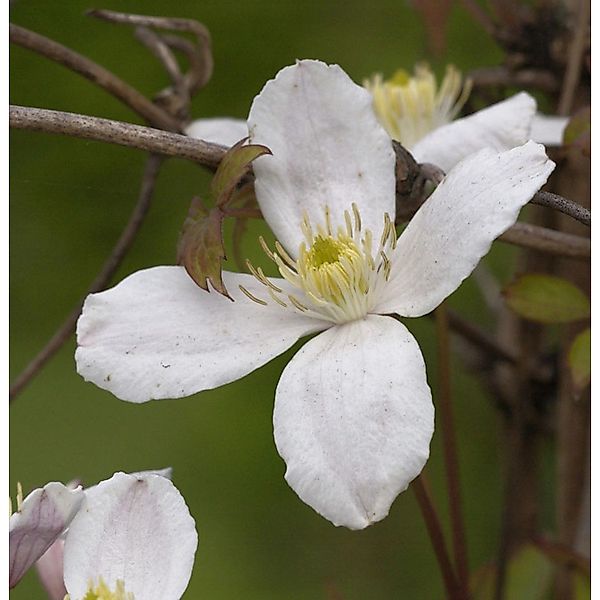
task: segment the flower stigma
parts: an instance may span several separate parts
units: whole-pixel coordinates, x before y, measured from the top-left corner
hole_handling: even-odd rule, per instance
[[[123,580],[117,580],[115,586],[114,592],[108,587],[101,577],[97,586],[95,586],[91,580],[85,596],[80,600],[135,600],[133,593],[127,593],[125,590],[125,586]],[[70,600],[70,595],[66,595],[64,600]]]
[[[391,267],[389,256],[396,245],[396,232],[389,215],[385,213],[383,231],[377,247],[374,246],[373,235],[369,229],[363,229],[358,207],[352,203],[352,212],[344,211],[344,225],[333,230],[329,208],[324,209],[324,224],[319,224],[314,230],[306,214],[301,226],[305,241],[300,242],[297,261],[291,258],[279,242],[275,242],[275,252],[269,248],[263,238],[259,238],[263,250],[276,265],[282,277],[297,290],[297,294],[285,292],[266,277],[263,271],[246,261],[247,266],[258,281],[264,285],[271,299],[284,308],[289,308],[337,323],[342,323],[363,318],[370,310],[381,288],[389,278]],[[269,303],[253,295],[241,285],[240,290],[252,300],[264,306]]]
[[[456,117],[468,98],[472,87],[471,79],[463,80],[462,73],[452,65],[447,65],[445,75],[439,88],[434,75],[426,64],[418,64],[415,68],[414,76],[403,70],[398,70],[391,79],[386,80],[378,73],[369,80],[365,80],[363,85],[373,95],[373,107],[380,122],[392,138],[411,148],[427,134],[437,128],[450,122]]]

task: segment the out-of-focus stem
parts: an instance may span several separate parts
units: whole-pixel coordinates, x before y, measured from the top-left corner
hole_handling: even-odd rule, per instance
[[[423,474],[422,474],[414,480],[411,485],[418,503],[435,553],[442,576],[446,593],[447,600],[466,600],[462,593],[451,562],[444,538],[443,532],[439,518],[431,499],[427,484]]]
[[[133,242],[149,209],[156,181],[162,160],[160,156],[152,155],[148,158],[138,200],[123,231],[101,270],[89,287],[85,295],[104,289],[122,262]],[[20,374],[10,387],[9,396],[10,402],[16,397],[63,345],[75,331],[76,324],[82,308],[84,297],[68,316],[49,341]]]
[[[462,505],[454,420],[451,395],[449,324],[445,305],[442,303],[435,311],[438,357],[438,385],[437,404],[440,414],[446,475],[455,563],[459,581],[464,595],[468,597],[468,583],[469,577],[467,547],[464,524],[462,514]]]

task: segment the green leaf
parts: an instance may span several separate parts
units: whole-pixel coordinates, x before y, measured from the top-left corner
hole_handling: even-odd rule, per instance
[[[565,145],[579,147],[584,155],[590,156],[591,152],[591,107],[587,106],[576,112],[570,120],[563,134],[563,141]]]
[[[271,154],[271,152],[267,147],[260,145],[243,145],[246,140],[242,140],[228,150],[223,158],[211,182],[211,194],[215,202],[216,206],[223,207],[229,202],[237,185],[248,171],[253,160],[265,154]]]
[[[509,307],[519,315],[527,319],[543,323],[564,323],[587,319],[590,315],[590,300],[580,289],[570,282],[558,277],[540,274],[525,274],[506,287],[503,293]]]
[[[508,600],[546,600],[552,581],[553,568],[551,562],[541,551],[531,544],[527,544],[522,546],[513,554],[508,563],[505,584],[505,592],[504,597]],[[473,600],[493,600],[497,573],[496,567],[492,565],[487,565],[474,574],[471,584],[473,595]]]
[[[215,290],[226,297],[230,297],[222,280],[222,261],[226,258],[222,233],[222,223],[225,215],[219,206],[207,211],[197,197],[192,202],[189,215],[184,224],[178,247],[178,263],[184,265],[187,272],[197,285],[205,291],[209,291],[208,281],[210,282]]]
[[[578,334],[573,341],[569,350],[567,360],[576,392],[580,392],[584,390],[590,382],[591,378],[591,329],[587,328]]]

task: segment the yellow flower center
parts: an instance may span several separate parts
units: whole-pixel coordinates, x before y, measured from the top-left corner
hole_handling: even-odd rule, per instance
[[[472,86],[471,80],[463,80],[461,73],[452,65],[447,66],[445,75],[439,88],[434,75],[426,64],[420,64],[415,67],[414,77],[402,69],[397,71],[391,79],[384,81],[379,73],[363,83],[373,96],[373,107],[380,122],[392,138],[411,148],[429,132],[453,120],[457,115],[469,96]]]
[[[117,580],[114,591],[111,591],[101,577],[97,586],[94,586],[93,582],[90,582],[88,590],[82,600],[134,600],[134,595],[125,591],[124,581],[120,580]],[[71,596],[67,595],[64,600],[69,600]]]
[[[381,288],[389,278],[391,266],[388,256],[396,245],[395,229],[388,215],[384,214],[384,227],[378,247],[374,252],[373,236],[370,230],[362,228],[359,211],[354,203],[351,212],[345,210],[344,217],[345,226],[339,226],[335,232],[332,226],[329,208],[325,208],[325,223],[317,226],[315,232],[306,216],[303,221],[302,230],[305,240],[299,246],[297,261],[292,259],[279,242],[275,243],[276,252],[271,251],[261,237],[261,245],[269,257],[277,266],[281,275],[297,290],[298,294],[285,292],[266,277],[261,268],[256,268],[247,260],[247,265],[258,281],[264,285],[271,299],[284,308],[289,308],[337,323],[341,323],[362,318],[369,312]],[[265,305],[269,303],[252,294],[241,285],[240,290],[253,301]]]

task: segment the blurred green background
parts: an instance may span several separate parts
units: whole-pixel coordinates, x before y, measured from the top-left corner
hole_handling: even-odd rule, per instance
[[[67,481],[76,477],[91,485],[118,470],[132,471],[173,465],[175,483],[182,492],[198,525],[199,547],[187,598],[232,599],[334,599],[441,598],[442,589],[433,552],[411,490],[398,497],[387,519],[360,533],[334,527],[301,502],[283,480],[284,467],[272,440],[272,406],[277,379],[296,348],[238,382],[182,400],[130,405],[85,382],[75,373],[72,339],[11,406],[10,483],[12,491],[20,479],[26,492],[51,480]],[[11,133],[11,378],[15,377],[48,339],[94,277],[119,234],[136,199],[145,157],[140,151],[39,133],[16,131]],[[173,1],[113,2],[96,8],[195,18],[207,25],[213,35],[215,71],[211,84],[194,99],[194,116],[246,115],[251,102],[266,80],[299,57],[339,63],[357,82],[377,71],[388,75],[428,56],[423,22],[409,3],[389,0],[368,5],[360,0],[330,1],[265,0],[249,2]],[[471,565],[476,568],[494,556],[498,538],[502,473],[499,422],[479,383],[456,362],[453,383]],[[167,84],[166,74],[126,27],[107,24],[83,16],[88,0],[17,0],[11,7],[11,21],[55,39],[98,61],[150,96]],[[11,47],[11,102],[139,122],[131,111],[81,77],[27,50]],[[177,235],[192,196],[206,190],[209,178],[201,169],[185,161],[169,160],[160,174],[153,207],[115,282],[139,268],[174,262]],[[447,57],[432,63],[440,73],[447,59],[464,70],[496,63],[501,54],[460,8],[454,9],[449,20]],[[427,471],[445,525],[447,514],[439,432],[435,435]],[[435,399],[435,349],[432,323],[425,317],[407,323],[423,348]],[[465,316],[485,323],[486,315],[475,287],[468,280],[449,302]],[[32,571],[10,595],[15,600],[45,597]],[[511,250],[495,247],[488,261],[504,280],[510,272]],[[256,234],[265,227],[254,225],[244,241],[245,254],[261,264]]]

